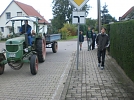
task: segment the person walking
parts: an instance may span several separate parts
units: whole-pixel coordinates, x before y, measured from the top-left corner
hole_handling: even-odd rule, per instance
[[[84,38],[82,30],[81,32],[80,30],[79,39],[80,51],[82,50],[82,43],[84,42]]]
[[[88,51],[91,50],[92,40],[93,36],[92,31],[90,26],[89,25],[88,30],[86,35],[87,39]]]
[[[97,35],[96,42],[98,48],[97,55],[98,56],[98,67],[100,67],[103,70],[104,69],[105,55],[106,54],[106,47],[108,47],[110,42],[109,39],[108,35],[106,34],[106,28],[103,27],[101,30],[101,33],[100,33]],[[101,59],[101,58],[103,58]],[[102,61],[101,61],[102,60]]]
[[[92,40],[93,38],[92,43],[92,50],[95,49],[95,45],[96,35],[95,30],[96,29],[92,28],[93,37]]]

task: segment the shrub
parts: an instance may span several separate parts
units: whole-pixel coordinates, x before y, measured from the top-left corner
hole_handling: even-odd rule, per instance
[[[130,78],[134,81],[134,21],[124,21],[126,22],[121,22],[113,24],[112,24],[109,26],[107,25],[106,27],[108,28],[109,27],[109,30],[106,31],[109,33],[110,37],[110,55],[115,58],[118,63]]]
[[[65,23],[63,29],[62,27],[59,31],[61,34],[62,35],[62,39],[66,39],[70,36],[76,36],[77,32],[76,34],[77,30],[77,27],[76,26],[71,24]]]
[[[66,29],[68,28],[63,27],[63,28],[58,31],[61,33],[61,38],[65,40],[70,36],[70,32]]]

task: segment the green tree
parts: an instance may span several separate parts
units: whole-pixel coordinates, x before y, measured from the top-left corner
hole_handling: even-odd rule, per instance
[[[108,24],[109,22],[113,22],[117,21],[114,16],[113,18],[108,12],[109,12],[107,8],[109,6],[105,4],[102,8],[102,12],[101,10],[102,17],[101,15],[102,19],[101,17],[102,23],[103,24]]]
[[[70,4],[69,0],[53,0],[53,9],[52,7],[53,15],[52,24],[54,29],[58,30],[62,28],[64,23],[68,22],[69,23],[73,22],[72,21],[72,11],[76,10],[76,8],[75,8]],[[88,14],[88,11],[90,7],[89,5],[86,5],[81,9],[86,11],[86,14]]]
[[[96,19],[86,18],[86,25],[88,26],[95,27],[95,25],[97,21]]]

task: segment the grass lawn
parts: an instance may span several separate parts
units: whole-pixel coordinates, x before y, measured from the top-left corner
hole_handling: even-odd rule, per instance
[[[75,39],[79,36],[70,36],[66,39],[68,40]]]

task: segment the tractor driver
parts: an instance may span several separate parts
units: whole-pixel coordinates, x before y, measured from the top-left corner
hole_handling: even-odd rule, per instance
[[[27,33],[28,35],[28,43],[31,47],[32,43],[31,31],[31,27],[28,23],[28,20],[23,21],[25,22],[24,26],[23,24],[19,31],[21,34]],[[25,28],[26,28],[26,29],[25,30]]]

